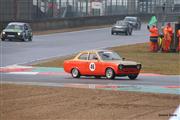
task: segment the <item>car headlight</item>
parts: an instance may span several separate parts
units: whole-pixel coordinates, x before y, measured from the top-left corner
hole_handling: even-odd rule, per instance
[[[5,34],[4,30],[2,33],[3,34]]]
[[[18,35],[21,35],[20,31],[19,33],[18,31]]]
[[[140,65],[142,64],[137,64],[137,69],[139,69],[140,70],[142,66]]]
[[[124,65],[121,64],[117,67],[121,70],[122,70],[124,66]]]

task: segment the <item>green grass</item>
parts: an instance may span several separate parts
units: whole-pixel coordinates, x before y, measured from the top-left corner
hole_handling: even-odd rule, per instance
[[[36,63],[32,63],[31,66],[46,67],[63,67],[63,63],[65,59],[66,60],[74,58],[76,55],[77,54],[73,54],[73,55],[66,56],[57,58],[53,58],[51,59],[41,61]]]
[[[117,52],[122,56],[126,58],[126,60],[131,60],[136,61],[142,63],[143,67],[142,71],[145,72],[151,73],[168,74],[176,74],[174,75],[180,74],[180,57],[179,53],[155,53],[149,52],[149,48],[148,43],[143,43],[141,44],[129,45],[120,47],[116,47],[112,48],[111,49]]]
[[[148,51],[149,49],[148,43],[142,43],[140,44],[131,45],[116,47],[110,48],[110,49],[115,51],[121,55],[121,56],[126,58],[126,60],[130,60],[138,62],[140,62],[143,66],[142,72],[150,73],[154,73],[172,75],[180,75],[180,57],[179,53],[153,53]],[[67,59],[73,58],[74,55],[70,55],[72,56],[63,57],[49,60],[39,63],[33,64],[33,66],[50,67],[62,67],[63,65],[63,61]]]

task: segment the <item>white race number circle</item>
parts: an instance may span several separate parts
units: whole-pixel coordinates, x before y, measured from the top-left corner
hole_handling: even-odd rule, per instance
[[[90,71],[95,71],[96,65],[95,67],[95,63],[90,63],[89,66]]]

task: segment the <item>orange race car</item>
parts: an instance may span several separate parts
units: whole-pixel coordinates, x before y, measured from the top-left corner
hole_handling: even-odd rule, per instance
[[[142,64],[131,61],[125,61],[124,58],[122,58],[115,52],[107,50],[92,50],[88,51],[85,51],[81,52],[73,59],[64,61],[64,68],[65,72],[70,73],[71,73],[72,77],[74,78],[78,78],[81,76],[94,76],[97,78],[101,78],[99,77],[104,76],[108,79],[114,79],[116,75],[117,76],[127,76],[131,79],[136,79],[141,69],[141,65]]]

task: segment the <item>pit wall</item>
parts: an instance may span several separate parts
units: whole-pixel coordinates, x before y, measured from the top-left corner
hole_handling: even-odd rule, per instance
[[[106,25],[110,25],[114,24],[117,20],[121,20],[124,19],[125,16],[127,16],[128,15],[114,15],[112,16],[100,16],[82,17],[68,18],[46,19],[30,21],[18,21],[21,22],[25,22],[30,23],[31,26],[33,31],[38,31],[53,30],[57,29],[72,28],[87,26],[91,26]],[[128,16],[136,16],[140,18],[142,22],[146,22],[147,23],[154,14],[129,14]],[[176,14],[169,14],[167,18],[166,17],[166,21],[170,22],[179,21],[180,24],[180,16],[179,16]],[[14,22],[12,21],[0,21],[0,32],[6,27],[9,22]],[[159,22],[161,22],[160,20]]]
[[[118,15],[116,16],[98,16],[86,17],[68,18],[54,19],[33,21],[18,21],[21,22],[25,22],[30,23],[31,26],[33,31],[38,31],[51,30],[58,29],[69,28],[73,28],[86,26],[90,26],[107,25],[112,24],[116,22],[118,20],[122,20],[126,15]],[[136,16],[140,17],[141,21],[144,22],[148,22],[151,17],[153,14],[143,14],[139,15],[127,15],[129,16]],[[9,22],[13,22],[11,21],[7,21],[5,22],[0,22],[0,31],[2,31]]]

